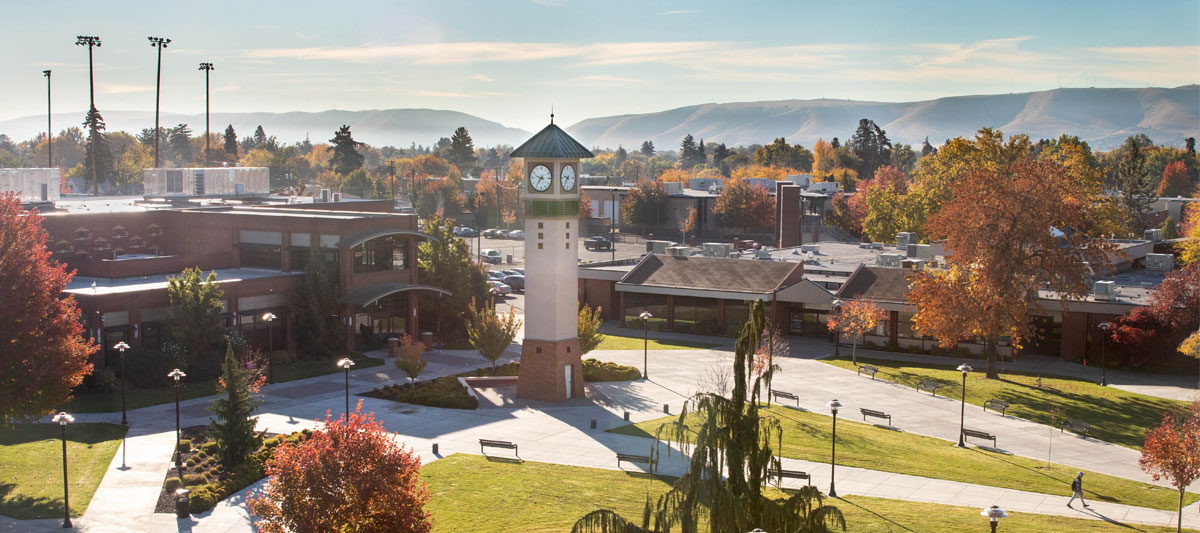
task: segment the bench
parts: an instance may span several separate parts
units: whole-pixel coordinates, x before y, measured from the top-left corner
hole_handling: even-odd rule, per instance
[[[880,411],[865,408],[861,408],[860,411],[863,417],[864,422],[868,416],[882,419],[885,418],[888,420],[888,426],[892,425],[891,415]]]
[[[930,392],[936,397],[936,392],[943,384],[934,381],[928,380],[922,380],[916,387],[917,391],[925,390]]]
[[[991,440],[995,449],[996,445],[996,437],[989,433],[982,431],[965,428],[962,431],[964,437],[970,437],[980,439]]]
[[[811,485],[811,477],[808,473],[801,471],[777,469],[773,471],[775,475],[778,484],[781,484],[784,478],[799,479],[805,480],[810,487]]]
[[[633,463],[646,463],[649,467],[649,473],[653,474],[655,464],[653,460],[650,456],[630,454],[621,453],[617,453],[616,456],[619,469],[622,461]]]
[[[869,365],[863,365],[858,368],[858,375],[866,374],[875,380],[875,376],[878,371],[877,367]]]
[[[993,399],[986,400],[983,404],[983,408],[985,413],[990,406],[994,411],[999,411],[1003,416],[1007,408],[1010,404],[1008,402],[993,398]]]
[[[778,390],[771,390],[771,395],[778,401],[779,398],[783,398],[795,401],[798,408],[799,404],[798,396],[792,393]]]
[[[1090,429],[1090,424],[1076,419],[1069,419],[1060,426],[1060,433],[1065,429],[1071,429],[1072,431],[1081,435],[1086,435]]]
[[[488,457],[484,449],[487,447],[509,449],[513,450],[515,458],[519,460],[518,446],[514,443],[508,441],[504,441],[483,439],[479,439],[479,443],[481,448],[481,453],[486,457]]]

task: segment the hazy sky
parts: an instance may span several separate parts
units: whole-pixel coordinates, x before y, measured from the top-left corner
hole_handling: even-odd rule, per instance
[[[409,2],[359,1],[57,2],[3,1],[4,29],[0,36],[0,119],[45,113],[45,68],[53,69],[55,111],[87,110],[87,52],[74,44],[76,34],[99,35],[104,45],[95,51],[96,99],[99,110],[153,110],[156,55],[145,37],[155,35],[173,39],[163,56],[162,110],[185,113],[203,112],[203,73],[196,69],[200,61],[212,62],[213,111],[321,111],[419,107],[458,110],[528,130],[541,128],[553,103],[560,123],[570,124],[588,117],[656,111],[698,103],[813,98],[906,101],[965,94],[1002,93],[1093,85],[1106,87],[1175,86],[1200,82],[1200,2],[1193,0],[1142,2],[1119,1],[887,2],[632,1],[516,0]]]

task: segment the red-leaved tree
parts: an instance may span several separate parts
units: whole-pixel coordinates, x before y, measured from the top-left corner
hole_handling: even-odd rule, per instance
[[[1174,356],[1175,348],[1188,334],[1200,328],[1200,264],[1193,264],[1168,273],[1161,284],[1151,292],[1149,305],[1135,308],[1117,318],[1112,337],[1113,342],[1123,347],[1123,351],[1133,366],[1139,366],[1143,364],[1169,362],[1168,357]]]
[[[842,305],[839,311],[832,314],[827,324],[828,329],[841,335],[851,336],[853,340],[852,349],[852,361],[857,365],[856,350],[858,340],[875,328],[879,321],[885,318],[885,312],[879,308],[873,300],[851,300]]]
[[[1147,434],[1139,464],[1143,470],[1150,474],[1156,480],[1166,478],[1179,492],[1179,525],[1176,531],[1181,531],[1184,492],[1191,483],[1200,478],[1200,400],[1196,400],[1186,409],[1173,408],[1163,415],[1162,424]]]
[[[62,291],[75,273],[50,259],[41,217],[36,211],[24,211],[16,194],[0,194],[0,291],[4,302],[0,309],[0,427],[14,420],[31,420],[49,413],[69,399],[71,390],[93,369],[87,358],[99,348],[83,336],[83,329],[80,323],[80,312],[73,297],[62,297]]]
[[[398,531],[424,533],[431,530],[431,516],[424,508],[430,498],[427,488],[419,478],[420,457],[393,439],[371,413],[361,414],[361,400],[351,416],[332,419],[327,412],[324,428],[314,431],[310,438],[295,446],[280,445],[266,466],[269,481],[263,490],[255,493],[249,501],[249,509],[257,518],[255,525],[259,531],[270,533],[344,531]]]
[[[1187,194],[1190,184],[1190,178],[1186,167],[1183,161],[1177,161],[1167,165],[1164,170],[1162,178],[1157,190],[1157,195],[1162,196],[1179,196]]]

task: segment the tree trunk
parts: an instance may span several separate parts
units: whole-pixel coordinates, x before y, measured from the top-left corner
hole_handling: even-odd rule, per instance
[[[987,358],[987,364],[986,379],[999,379],[998,372],[996,367],[997,357],[997,340],[993,337],[987,340],[986,350]]]
[[[852,345],[852,361],[855,366],[857,366],[856,355],[857,340],[861,336],[855,336]]]
[[[1180,488],[1179,491],[1179,502],[1178,506],[1177,529],[1177,533],[1182,533],[1182,513],[1183,509],[1184,489]]]

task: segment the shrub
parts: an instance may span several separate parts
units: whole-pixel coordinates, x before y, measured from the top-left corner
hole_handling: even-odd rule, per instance
[[[170,493],[175,493],[173,492],[181,487],[178,477],[172,476],[167,478],[166,482],[164,484],[164,491]]]
[[[477,399],[469,394],[464,386],[458,382],[456,378],[451,376],[415,383],[410,386],[391,385],[376,389],[364,395],[399,402],[436,407],[462,409],[475,409],[479,406]]]
[[[181,439],[178,444],[177,451],[182,452],[187,452],[191,450],[192,443],[190,439]]]
[[[183,478],[184,484],[190,487],[200,485],[206,484],[208,481],[206,474],[186,474]]]
[[[201,513],[209,510],[213,508],[219,499],[218,495],[213,493],[208,485],[192,488],[189,497],[189,505],[191,513]]]
[[[220,447],[217,442],[210,440],[200,445],[200,452],[207,455],[215,455]]]
[[[199,458],[195,456],[190,456],[185,462],[186,466],[190,467],[194,467],[195,466],[199,463],[200,459]]]
[[[127,382],[137,388],[159,388],[166,387],[170,384],[168,374],[174,368],[178,367],[177,363],[167,354],[161,351],[136,347],[126,351],[125,355],[126,359],[125,366]],[[116,368],[120,367],[119,363]]]
[[[608,362],[602,362],[594,358],[590,358],[583,361],[583,374],[585,382],[622,381],[636,380],[641,378],[641,372],[635,367]]]

